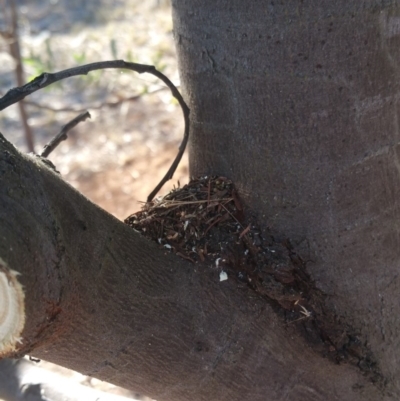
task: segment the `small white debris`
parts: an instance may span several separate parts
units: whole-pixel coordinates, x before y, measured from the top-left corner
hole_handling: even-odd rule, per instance
[[[158,243],[161,244],[162,242],[162,238],[158,238]]]
[[[184,224],[184,230],[185,232],[189,223],[189,220],[186,220]]]
[[[249,250],[247,248],[244,253],[246,256],[249,252]]]
[[[219,266],[219,264],[221,260],[221,258],[217,258],[215,262],[216,267],[218,268]]]
[[[168,249],[171,249],[173,247],[171,245],[167,244],[165,244],[164,247]]]
[[[228,280],[228,276],[226,272],[225,271],[221,271],[219,276],[220,280],[220,282]]]

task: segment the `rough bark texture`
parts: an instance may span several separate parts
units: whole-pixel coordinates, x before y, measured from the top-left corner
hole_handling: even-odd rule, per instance
[[[247,205],[256,212],[265,225],[309,248],[312,261],[308,268],[319,287],[328,294],[338,313],[356,327],[377,358],[384,375],[398,392],[400,372],[400,305],[398,301],[400,256],[400,140],[399,117],[400,81],[400,1],[322,1],[314,2],[292,1],[195,1],[173,0],[174,27],[182,80],[192,119],[190,166],[192,175],[209,173],[225,175],[234,181]],[[337,399],[332,392],[326,399]]]
[[[0,136],[0,238],[0,254],[9,267],[21,273],[20,279],[25,288],[27,321],[19,354],[27,353],[154,397],[159,400],[300,400],[338,399],[343,400],[392,399],[389,395],[365,379],[357,368],[336,365],[321,357],[305,344],[303,338],[297,335],[294,325],[285,325],[268,304],[248,288],[240,286],[233,280],[219,282],[219,272],[208,266],[197,266],[165,254],[134,231],[88,201],[67,184],[38,157],[22,155]]]
[[[400,38],[398,1],[350,1],[290,2],[195,1],[174,0],[175,29],[183,82],[192,111],[191,174],[210,173],[231,177],[249,208],[257,213],[261,221],[281,235],[308,244],[313,261],[308,268],[320,288],[330,296],[329,303],[353,327],[374,354],[386,384],[374,385],[354,367],[334,364],[318,355],[297,333],[293,325],[285,325],[265,301],[232,280],[219,283],[218,272],[209,267],[194,266],[163,252],[74,191],[38,158],[21,155],[0,136],[0,256],[13,269],[19,271],[26,290],[27,322],[21,354],[25,352],[164,400],[294,400],[395,400],[399,399],[400,307],[397,301],[399,289],[399,185],[400,158],[398,118]]]

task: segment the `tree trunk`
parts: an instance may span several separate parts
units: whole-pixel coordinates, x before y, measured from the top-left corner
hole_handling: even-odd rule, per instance
[[[182,82],[191,113],[190,175],[214,173],[227,176],[234,181],[248,208],[256,212],[262,222],[307,250],[308,268],[318,287],[330,296],[328,301],[345,320],[358,329],[361,337],[377,359],[384,376],[398,394],[400,371],[399,269],[400,261],[400,151],[399,110],[400,88],[400,1],[324,1],[314,2],[292,1],[193,1],[173,0],[174,25]],[[303,373],[301,381],[307,384],[314,372],[298,367]],[[337,394],[331,392],[327,399],[336,399]],[[266,371],[265,380],[274,382]],[[378,399],[364,394],[363,399]]]
[[[24,289],[26,322],[16,352],[2,356],[30,354],[162,400],[259,400],[280,399],[289,392],[291,397],[326,398],[332,393],[344,400],[364,399],[364,390],[376,395],[381,392],[365,379],[357,369],[331,364],[306,347],[293,328],[285,325],[268,304],[246,287],[241,288],[234,280],[219,282],[219,271],[207,266],[192,265],[164,252],[140,236],[133,230],[91,203],[67,184],[38,157],[21,154],[0,136],[0,206],[0,255],[3,265],[0,273],[10,269],[19,273],[18,279]],[[352,386],[363,389],[348,393],[347,389]]]
[[[296,1],[287,6],[264,2],[174,1],[175,31],[183,82],[192,112],[190,156],[192,176],[204,173],[223,174],[234,180],[248,209],[258,214],[259,220],[283,237],[288,236],[300,247],[307,243],[310,262],[307,268],[341,318],[353,326],[378,363],[382,380],[374,383],[356,367],[324,359],[297,332],[294,325],[285,325],[269,303],[233,280],[219,282],[218,271],[208,266],[194,265],[168,254],[78,194],[39,158],[20,154],[0,136],[0,274],[11,280],[10,269],[21,274],[15,277],[24,287],[26,323],[14,356],[28,353],[153,397],[159,400],[294,400],[397,400],[399,396],[399,305],[396,301],[398,285],[398,172],[397,59],[399,55],[397,1],[381,9],[381,2],[322,2],[308,6]]]

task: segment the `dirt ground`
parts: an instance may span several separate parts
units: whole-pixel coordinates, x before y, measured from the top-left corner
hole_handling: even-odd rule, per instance
[[[177,152],[183,133],[183,120],[180,108],[165,86],[152,76],[141,76],[130,71],[105,71],[91,73],[86,77],[73,78],[36,93],[28,98],[28,121],[34,132],[35,150],[38,154],[45,144],[58,132],[61,127],[84,110],[88,110],[92,117],[69,132],[68,137],[49,157],[66,181],[91,200],[121,220],[139,209],[140,205],[166,172]],[[171,79],[178,87],[179,83],[173,39],[171,15],[169,2],[161,0],[89,0],[84,2],[76,0],[20,0],[18,4],[21,49],[27,81],[44,72],[52,72],[91,62],[116,59],[154,65]],[[27,151],[20,117],[16,106],[12,106],[0,113],[0,130],[4,136],[22,151]],[[14,62],[8,53],[6,43],[0,39],[0,96],[15,85]],[[187,158],[185,154],[173,178],[159,193],[165,193],[180,181],[181,185],[188,181]],[[79,382],[118,393],[113,387],[71,372],[70,376]],[[0,29],[5,29],[7,12],[0,14]],[[123,101],[133,95],[139,95],[135,100]],[[44,364],[57,372],[61,370]]]
[[[176,154],[183,134],[183,120],[180,108],[165,86],[150,75],[141,75],[128,71],[91,72],[87,77],[74,78],[34,94],[27,100],[34,103],[28,105],[29,123],[34,131],[35,151],[39,152],[62,126],[82,111],[87,109],[93,117],[69,132],[69,138],[58,147],[49,157],[67,181],[91,200],[122,220],[140,207],[139,201],[143,201],[165,173]],[[26,74],[28,80],[44,72],[56,71],[86,63],[119,58],[135,62],[154,65],[170,78],[175,84],[179,85],[172,29],[170,7],[167,1],[153,1],[143,2],[136,0],[113,1],[109,0],[83,2],[62,0],[46,2],[25,0],[19,7],[20,19],[21,46]],[[26,151],[22,127],[16,105],[0,113],[0,131],[22,151]],[[13,72],[13,61],[9,56],[5,43],[0,42],[0,93],[4,93],[15,84]],[[161,193],[165,193],[179,181],[185,184],[188,174],[186,154],[173,179],[163,189]],[[141,95],[131,102],[122,100],[135,95]],[[117,105],[106,106],[111,102]]]

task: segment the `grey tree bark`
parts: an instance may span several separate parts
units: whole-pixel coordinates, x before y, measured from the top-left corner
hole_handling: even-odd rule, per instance
[[[7,357],[29,354],[162,400],[221,400],[338,399],[343,400],[392,399],[385,390],[368,381],[357,368],[332,364],[308,347],[293,325],[285,325],[268,303],[248,288],[238,285],[235,280],[219,282],[219,271],[208,266],[194,265],[164,252],[128,227],[91,203],[67,184],[38,157],[21,154],[0,135],[0,239],[0,256],[10,269],[19,272],[18,279],[24,287],[26,322],[17,351]]]
[[[400,336],[399,306],[400,156],[399,106],[400,90],[400,1],[324,1],[314,2],[292,1],[196,1],[173,0],[174,26],[182,80],[192,117],[190,152],[190,170],[192,175],[215,173],[228,176],[235,182],[248,207],[257,213],[263,223],[303,246],[308,244],[313,262],[308,267],[319,288],[328,294],[337,312],[358,329],[361,336],[377,358],[384,375],[398,391]]]
[[[399,396],[399,263],[399,188],[398,74],[400,9],[398,1],[319,2],[311,5],[296,1],[289,2],[193,1],[173,0],[173,13],[181,76],[191,112],[192,126],[190,149],[191,175],[220,174],[233,179],[248,209],[257,213],[260,221],[302,248],[307,244],[308,270],[338,315],[359,331],[359,336],[375,357],[383,380],[372,383],[357,367],[334,363],[321,357],[296,331],[293,325],[285,325],[266,301],[232,280],[219,283],[218,272],[206,266],[196,266],[166,254],[76,192],[38,158],[21,155],[0,136],[0,257],[17,272],[25,291],[27,320],[17,354],[31,354],[163,400],[352,400],[397,400]]]

